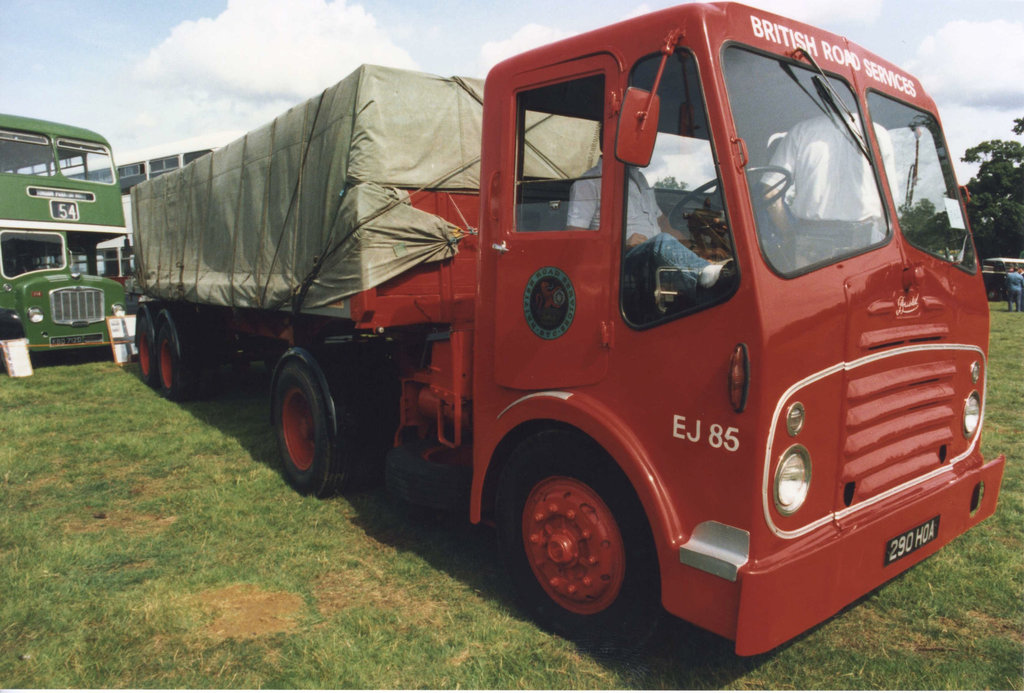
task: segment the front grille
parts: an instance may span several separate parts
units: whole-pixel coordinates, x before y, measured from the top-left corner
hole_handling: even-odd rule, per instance
[[[104,292],[99,289],[76,287],[53,290],[50,294],[50,304],[52,320],[55,324],[64,325],[86,324],[100,322],[104,319]]]
[[[843,466],[839,480],[844,486],[844,501],[846,505],[867,499],[938,467],[947,461],[958,431],[955,387],[956,363],[950,358],[882,370],[847,381],[846,438],[843,449]]]

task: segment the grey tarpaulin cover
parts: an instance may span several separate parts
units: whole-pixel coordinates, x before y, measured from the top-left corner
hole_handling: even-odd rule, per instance
[[[450,258],[456,251],[460,231],[441,218],[411,207],[406,190],[478,190],[483,85],[481,80],[441,77],[365,64],[333,87],[284,113],[267,125],[177,171],[140,184],[132,192],[138,282],[148,296],[224,306],[291,310],[318,308],[377,285],[418,264]],[[591,146],[594,129],[552,119],[534,125],[526,163],[527,173],[547,177],[576,177],[595,162]]]

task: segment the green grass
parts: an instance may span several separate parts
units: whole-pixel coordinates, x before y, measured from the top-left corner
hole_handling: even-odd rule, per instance
[[[1002,452],[1009,458],[997,514],[936,555],[794,641],[762,656],[738,658],[729,642],[670,618],[644,652],[628,660],[601,661],[540,630],[515,609],[490,529],[403,506],[377,490],[322,502],[298,496],[285,484],[278,469],[276,445],[266,417],[267,372],[221,373],[230,387],[214,400],[181,406],[162,400],[140,382],[134,372],[105,361],[38,367],[32,379],[0,379],[0,687],[263,688],[576,688],[1021,689],[1024,685],[1024,479],[1019,462],[1024,459],[1024,316],[1007,314],[994,304],[984,452],[987,460]]]

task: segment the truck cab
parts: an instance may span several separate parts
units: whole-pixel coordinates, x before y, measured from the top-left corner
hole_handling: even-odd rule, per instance
[[[988,316],[983,285],[935,107],[913,77],[842,38],[739,4],[672,8],[532,51],[493,68],[485,92],[479,275],[475,322],[473,519],[495,521],[511,570],[539,618],[567,631],[642,633],[658,607],[734,640],[741,655],[765,651],[809,627],[923,558],[993,511],[1004,461],[983,462],[978,448],[985,390]],[[591,133],[582,163],[573,170],[545,170],[533,160],[530,134],[559,121]],[[912,166],[918,173],[915,190],[896,199]]]

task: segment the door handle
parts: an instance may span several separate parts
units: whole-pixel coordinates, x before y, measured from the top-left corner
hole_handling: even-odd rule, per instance
[[[502,243],[494,243],[491,245],[492,249],[496,251],[501,254],[505,254],[509,252],[509,249],[505,241],[500,242]]]

